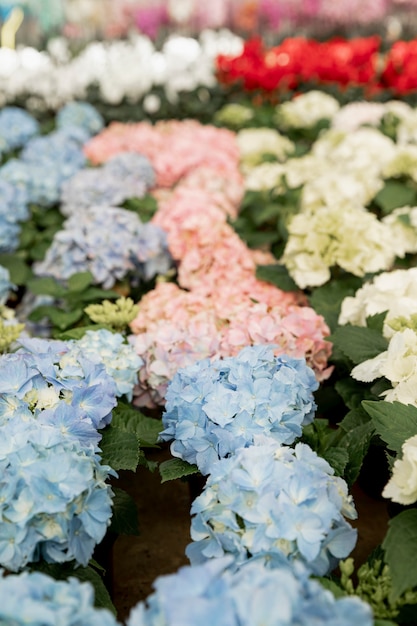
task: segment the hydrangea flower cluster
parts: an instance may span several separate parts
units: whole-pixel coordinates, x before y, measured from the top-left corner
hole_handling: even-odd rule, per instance
[[[19,222],[26,220],[29,214],[27,206],[28,197],[25,184],[15,184],[6,180],[3,175],[3,170],[5,170],[6,166],[0,169],[0,253],[16,251],[19,244],[20,225]]]
[[[133,347],[129,344],[125,342],[124,336],[119,333],[113,333],[105,329],[101,329],[97,331],[88,330],[80,340],[76,341],[76,345],[83,355],[95,363],[103,363],[107,373],[111,376],[115,383],[116,387],[116,397],[126,395],[128,402],[132,400],[134,386],[137,384],[138,372],[143,364],[143,360],[136,353]]]
[[[12,106],[6,106],[0,112],[0,159],[5,154],[15,149],[20,148],[32,137],[39,133],[39,124],[31,114],[20,108]]]
[[[294,567],[276,558],[268,568],[259,559],[253,559],[237,568],[226,558],[219,558],[200,565],[183,567],[176,574],[159,577],[154,584],[155,591],[145,603],[141,602],[132,610],[126,626],[173,626],[177,624],[191,624],[225,626],[252,626],[256,624],[272,624],[276,626],[310,626],[313,622],[322,626],[351,626],[352,622],[365,626],[372,626],[373,619],[370,607],[356,597],[335,598],[331,592],[324,590],[318,582],[309,578],[308,573],[299,563]]]
[[[62,185],[60,210],[64,215],[69,216],[76,212],[82,211],[91,206],[119,206],[128,198],[142,197],[155,181],[155,177],[151,163],[145,156],[135,153],[122,153],[109,160],[104,166],[92,169],[84,169],[79,171]]]
[[[59,110],[56,116],[56,125],[58,129],[64,129],[68,127],[75,127],[83,129],[88,135],[90,137],[96,134],[102,130],[104,126],[104,120],[99,112],[92,105],[87,102],[73,101],[66,104]]]
[[[277,106],[275,114],[275,120],[279,128],[283,129],[294,128],[311,128],[324,119],[329,120],[333,118],[340,108],[339,102],[332,96],[317,90],[311,90]]]
[[[14,286],[10,281],[10,274],[8,269],[0,265],[0,306],[4,305],[8,299],[10,292]]]
[[[121,208],[105,206],[93,206],[81,213],[76,213],[66,220],[63,229],[57,232],[42,262],[35,265],[34,272],[40,276],[51,276],[60,281],[64,281],[77,272],[90,271],[96,283],[106,288],[110,288],[130,271],[134,272],[134,281],[149,280],[158,274],[165,274],[171,266],[172,260],[167,248],[165,233],[158,227],[149,223],[143,224],[135,213]]]
[[[22,346],[16,353],[3,355],[0,359],[1,382],[0,387],[0,424],[16,418],[23,420],[32,416],[47,423],[60,422],[67,433],[75,432],[76,437],[84,442],[87,447],[92,443],[97,444],[100,438],[97,429],[102,428],[111,421],[111,413],[116,404],[116,385],[105,369],[102,363],[96,364],[84,355],[76,343],[39,339],[21,338],[19,342]]]
[[[313,574],[324,575],[336,566],[338,560],[349,555],[355,544],[357,533],[346,520],[344,516],[354,520],[356,512],[345,481],[333,475],[333,469],[306,444],[298,443],[294,449],[286,446],[280,446],[270,438],[260,436],[255,441],[255,445],[237,450],[232,456],[214,463],[202,494],[195,499],[191,509],[192,517],[191,534],[193,542],[188,545],[186,552],[192,564],[230,554],[240,563],[252,556],[266,554],[283,554],[290,560],[302,560]]]
[[[0,515],[2,520],[0,532],[0,564],[8,570],[17,571],[28,563],[42,559],[51,562],[75,561],[86,567],[95,547],[103,538],[107,531],[112,513],[112,492],[110,486],[105,482],[109,475],[115,475],[109,467],[100,465],[100,457],[91,446],[86,448],[73,433],[67,435],[67,428],[72,412],[68,405],[61,404],[52,417],[49,411],[49,424],[47,411],[39,418],[13,419],[1,425],[0,463],[2,470]]]
[[[72,577],[65,581],[56,580],[40,572],[30,572],[25,571],[20,574],[2,575],[0,579],[0,595],[1,599],[0,614],[0,622],[17,626],[71,626],[75,623],[79,626],[118,626],[112,613],[106,609],[99,609],[94,606],[94,593],[93,588],[89,583],[81,582],[76,578]]]
[[[113,472],[108,466],[101,466],[97,447],[101,435],[96,431],[109,423],[116,400],[116,387],[114,381],[106,372],[103,364],[97,364],[85,357],[77,343],[25,338],[18,341],[22,346],[16,353],[3,355],[0,359],[0,427],[1,431],[0,464],[2,468],[1,497],[0,564],[10,570],[16,571],[28,563],[42,558],[50,562],[74,560],[86,566],[96,545],[102,540],[110,522],[112,502],[112,491],[105,481]]]
[[[178,371],[167,388],[165,412],[162,417],[164,428],[159,437],[164,441],[172,441],[171,454],[197,465],[202,474],[209,474],[214,461],[234,454],[238,448],[252,446],[256,435],[268,435],[280,444],[290,444],[302,434],[302,426],[312,422],[316,406],[312,393],[319,387],[314,373],[306,364],[304,359],[297,359],[287,356],[275,357],[271,346],[250,346],[240,351],[237,356],[213,361],[206,359]]]

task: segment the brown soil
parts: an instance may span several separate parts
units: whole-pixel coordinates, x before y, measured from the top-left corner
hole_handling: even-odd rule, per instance
[[[113,583],[112,596],[120,620],[126,619],[130,610],[138,601],[143,600],[151,593],[153,582],[158,575],[173,573],[181,566],[189,563],[185,555],[185,548],[190,540],[190,492],[188,483],[180,480],[173,481],[161,484],[159,472],[151,473],[145,468],[140,467],[136,474],[121,471],[118,485],[132,496],[137,504],[140,529],[140,536],[118,536],[113,551]],[[370,553],[381,541],[386,533],[388,518],[385,501],[374,499],[364,493],[356,484],[352,490],[358,514],[358,520],[352,524],[358,528],[358,543],[352,555],[357,566],[364,562]],[[160,461],[170,457],[166,449],[152,453],[147,457]]]

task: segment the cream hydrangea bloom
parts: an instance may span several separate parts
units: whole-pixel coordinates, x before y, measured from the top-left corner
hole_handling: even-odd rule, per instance
[[[399,144],[417,143],[417,110],[410,108],[408,114],[402,116],[400,121],[397,127],[397,140]]]
[[[347,132],[353,131],[363,125],[372,125],[377,126],[386,112],[385,104],[370,102],[360,101],[362,102],[352,102],[340,108],[333,117],[331,127]]]
[[[245,179],[245,189],[253,191],[263,191],[274,190],[276,193],[285,192],[285,186],[283,182],[283,178],[285,173],[285,169],[284,165],[277,163],[265,162],[255,167],[249,171]]]
[[[367,176],[376,176],[381,175],[384,167],[395,156],[397,148],[392,140],[377,129],[362,127],[353,132],[346,133],[336,129],[332,129],[322,134],[312,147],[312,152],[315,156],[327,159],[332,166],[342,167],[350,171],[365,171]]]
[[[397,209],[382,219],[382,222],[390,227],[397,257],[402,258],[408,253],[411,254],[417,253],[417,207],[402,207]]]
[[[402,458],[395,461],[392,475],[382,493],[383,497],[390,499],[395,502],[404,505],[412,504],[417,501],[417,434],[405,441],[402,447]]]
[[[315,178],[324,174],[328,171],[329,167],[327,161],[321,158],[318,158],[310,153],[301,157],[289,159],[284,165],[286,182],[289,188],[293,189],[301,186],[306,183],[315,179]]]
[[[383,182],[380,178],[370,175],[364,176],[363,171],[354,172],[342,171],[338,168],[332,168],[328,167],[324,173],[307,182],[303,187],[301,199],[301,206],[302,210],[314,210],[322,206],[332,207],[337,204],[343,210],[350,208],[362,209],[366,205],[367,205],[383,186]]]
[[[286,128],[310,128],[316,125],[320,120],[327,119],[331,119],[340,108],[340,104],[334,97],[317,90],[313,90],[300,95],[287,102],[281,104],[276,107],[275,120],[280,127]]]
[[[279,132],[273,129],[264,127],[266,128],[250,128],[240,130],[237,134],[237,141],[240,152],[241,162],[244,169],[250,166],[254,166],[261,163],[265,154],[272,154],[279,160],[284,160],[294,151],[295,147],[293,142],[279,133]]]
[[[342,302],[341,311],[338,322],[340,325],[349,324],[360,326],[366,326],[366,318],[373,315],[387,311],[386,322],[390,320],[401,315],[409,315],[417,311],[417,268],[412,268],[405,270],[396,270],[389,272],[385,272],[377,276],[371,281],[365,284],[356,292],[355,296],[346,297]],[[384,337],[392,335],[386,323],[384,327]]]
[[[385,178],[391,178],[403,176],[410,176],[415,181],[417,181],[417,146],[411,145],[407,145],[403,146],[397,146],[395,151],[391,158],[385,165],[382,172]]]
[[[288,225],[289,237],[281,261],[287,268],[291,276],[300,288],[323,285],[330,277],[330,267],[337,266],[355,275],[359,276],[389,268],[393,263],[395,256],[390,238],[390,230],[372,214],[362,210],[351,208],[342,209],[336,205],[332,207],[322,207],[314,211],[307,211],[294,216]]]

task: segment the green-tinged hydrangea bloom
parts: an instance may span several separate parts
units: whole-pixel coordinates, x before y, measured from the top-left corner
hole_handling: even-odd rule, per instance
[[[218,123],[235,128],[240,128],[254,117],[254,113],[252,109],[241,104],[235,103],[231,103],[224,106],[215,114],[214,119]]]
[[[417,590],[408,590],[404,593],[395,601],[391,599],[392,585],[392,581],[389,566],[380,559],[375,559],[371,563],[367,562],[356,571],[357,583],[356,589],[352,580],[352,576],[354,572],[354,562],[352,558],[349,558],[339,563],[339,567],[341,572],[341,586],[348,594],[357,596],[368,603],[372,608],[375,618],[382,619],[395,619],[398,615],[402,606],[417,603]]]
[[[277,106],[275,116],[275,120],[279,128],[311,128],[323,120],[330,120],[340,108],[339,102],[333,97],[320,91],[313,90]]]
[[[400,332],[408,328],[416,332],[417,334],[417,313],[412,313],[409,317],[403,316],[399,316],[393,319],[387,320],[387,325],[391,328],[396,332]]]
[[[417,179],[417,146],[413,145],[409,145],[397,147],[395,155],[386,165],[383,171],[384,176],[387,178],[397,178],[405,176],[410,176],[415,182]]]
[[[85,311],[92,321],[96,323],[103,324],[110,327],[119,332],[127,328],[129,324],[138,314],[138,307],[131,298],[123,297],[114,302],[110,302],[109,300],[105,300],[100,304],[94,304],[86,307]]]

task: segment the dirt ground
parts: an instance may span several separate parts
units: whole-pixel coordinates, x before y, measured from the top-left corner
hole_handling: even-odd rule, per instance
[[[141,466],[137,473],[121,472],[118,485],[132,496],[137,504],[140,529],[140,536],[119,536],[113,549],[113,583],[112,596],[120,620],[124,620],[128,615],[130,610],[137,602],[146,598],[152,592],[152,584],[156,577],[162,574],[174,573],[180,566],[188,564],[188,560],[185,556],[185,548],[190,540],[190,507],[191,501],[188,483],[178,480],[161,484],[159,472],[151,473]],[[355,559],[355,564],[360,565],[381,541],[386,533],[388,518],[385,501],[371,499],[356,484],[352,491],[358,513],[358,520],[352,524],[358,528],[358,543],[352,555]],[[147,456],[156,460],[163,460],[170,457],[166,449]]]

